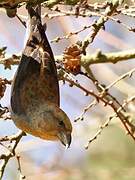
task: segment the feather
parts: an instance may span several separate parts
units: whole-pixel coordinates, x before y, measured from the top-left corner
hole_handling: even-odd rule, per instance
[[[44,27],[42,26],[41,19],[39,15],[33,8],[28,8],[28,10],[30,17],[30,22],[31,32],[27,42],[26,46],[22,55],[20,63],[12,85],[11,106],[13,112],[16,113],[20,114],[22,113],[26,113],[28,106],[31,104],[39,102],[41,103],[49,101],[49,102],[56,103],[59,107],[59,88],[57,76],[57,72],[54,57],[50,46],[45,33]]]

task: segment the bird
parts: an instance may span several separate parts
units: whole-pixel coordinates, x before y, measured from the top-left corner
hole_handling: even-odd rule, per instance
[[[45,25],[42,24],[41,17],[41,7],[38,5],[34,7],[27,6],[30,22],[30,34],[23,52],[21,58],[19,65],[12,84],[11,91],[11,117],[16,126],[23,131],[27,133],[46,140],[55,141],[60,141],[66,148],[70,147],[71,142],[72,126],[71,122],[69,118],[65,112],[60,108],[60,97],[56,66],[53,53],[45,32],[46,30]]]

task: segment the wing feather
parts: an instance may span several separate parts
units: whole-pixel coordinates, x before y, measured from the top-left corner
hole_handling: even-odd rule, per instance
[[[57,72],[55,63],[54,56],[47,38],[45,32],[44,28],[41,22],[41,18],[33,8],[29,8],[28,10],[30,17],[31,28],[31,32],[27,42],[26,46],[22,55],[20,63],[12,85],[11,98],[11,107],[13,112],[18,114],[25,113],[30,105],[36,102],[38,107],[38,103],[41,103],[49,101],[55,103],[59,106],[59,88],[57,76]],[[41,50],[40,52],[41,47],[43,52],[42,56],[40,56],[41,54]],[[41,69],[43,69],[42,73],[42,77],[41,74]],[[35,58],[35,53],[36,51],[37,55]],[[43,63],[44,61],[44,67],[43,65],[42,61]]]

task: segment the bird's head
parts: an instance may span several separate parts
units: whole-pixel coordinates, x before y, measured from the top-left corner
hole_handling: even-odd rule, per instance
[[[31,127],[32,125],[34,129],[34,133],[32,132],[31,134],[35,135],[43,139],[54,141],[56,140],[60,140],[61,143],[68,148],[69,147],[71,143],[71,139],[72,127],[70,120],[64,111],[59,108],[58,106],[53,103],[47,103],[39,106],[38,107],[36,111],[34,111],[31,115]]]

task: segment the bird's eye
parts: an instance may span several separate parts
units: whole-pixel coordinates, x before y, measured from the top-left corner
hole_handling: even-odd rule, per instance
[[[59,125],[62,126],[64,126],[64,122],[63,121],[59,121]]]

